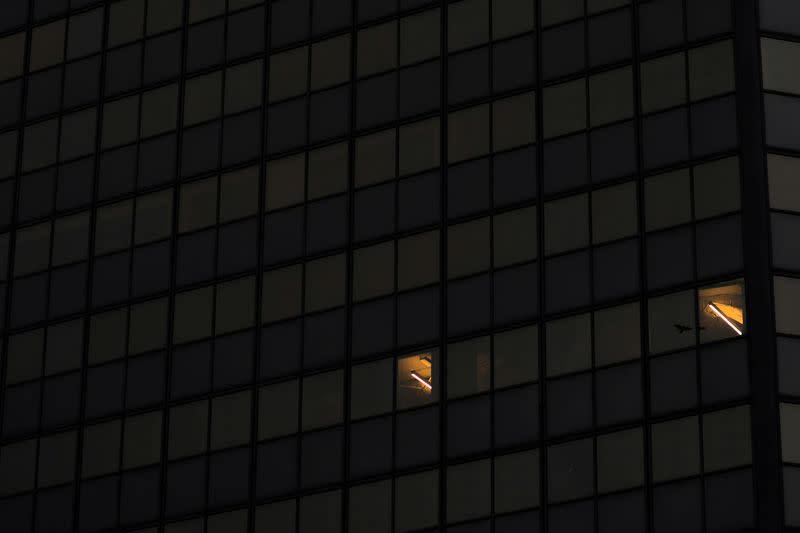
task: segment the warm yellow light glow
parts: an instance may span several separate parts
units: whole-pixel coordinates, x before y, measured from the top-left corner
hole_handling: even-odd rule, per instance
[[[420,355],[420,361],[425,365],[428,367],[432,367],[432,362],[431,358],[429,354],[422,354],[424,355]]]
[[[708,309],[709,309],[718,317],[722,320],[734,331],[739,335],[743,334],[741,329],[720,309],[719,304],[712,302],[707,305]],[[742,316],[741,314],[738,316]]]
[[[743,310],[739,307],[728,304],[717,302],[712,302],[722,313],[733,321],[739,324],[744,324]]]
[[[412,378],[413,378],[425,387],[428,391],[432,391],[432,386],[427,380],[422,377],[415,371],[411,371],[410,374]]]

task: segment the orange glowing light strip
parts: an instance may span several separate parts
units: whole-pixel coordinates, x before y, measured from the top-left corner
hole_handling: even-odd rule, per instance
[[[728,318],[719,308],[716,304],[712,302],[706,306],[718,317],[722,320],[734,331],[739,335],[743,335],[743,332],[735,325],[733,321]]]
[[[417,372],[411,370],[410,374],[412,378],[413,378],[423,385],[427,390],[432,391],[432,385],[426,380],[420,376]]]

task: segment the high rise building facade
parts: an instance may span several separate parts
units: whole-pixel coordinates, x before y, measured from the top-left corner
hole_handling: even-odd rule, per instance
[[[0,19],[0,531],[12,533],[684,533],[800,531],[800,0],[1,0]]]

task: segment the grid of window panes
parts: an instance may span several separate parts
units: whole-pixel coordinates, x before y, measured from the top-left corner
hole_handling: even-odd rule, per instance
[[[797,237],[800,226],[800,187],[797,180],[800,175],[800,135],[792,123],[800,116],[800,75],[794,66],[800,59],[800,5],[789,2],[770,0],[761,3],[761,35],[760,46],[764,95],[765,127],[771,235],[776,329],[777,334],[779,391],[782,401],[779,407],[782,457],[784,464],[783,475],[785,524],[790,527],[800,527],[800,511],[795,503],[800,493],[800,435],[797,430],[800,419],[800,323],[796,299],[800,293],[800,258]]]
[[[31,0],[4,0],[0,5],[0,319],[3,329],[0,425],[0,522],[11,532],[399,533],[436,530],[458,533],[681,531],[710,533],[753,526],[748,362],[731,0]],[[789,38],[775,54],[791,54]],[[793,83],[779,67],[778,82]]]

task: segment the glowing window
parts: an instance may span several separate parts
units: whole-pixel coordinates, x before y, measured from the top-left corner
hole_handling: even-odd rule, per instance
[[[436,402],[439,394],[438,359],[438,350],[431,350],[401,357],[397,361],[397,409],[409,408]]]

